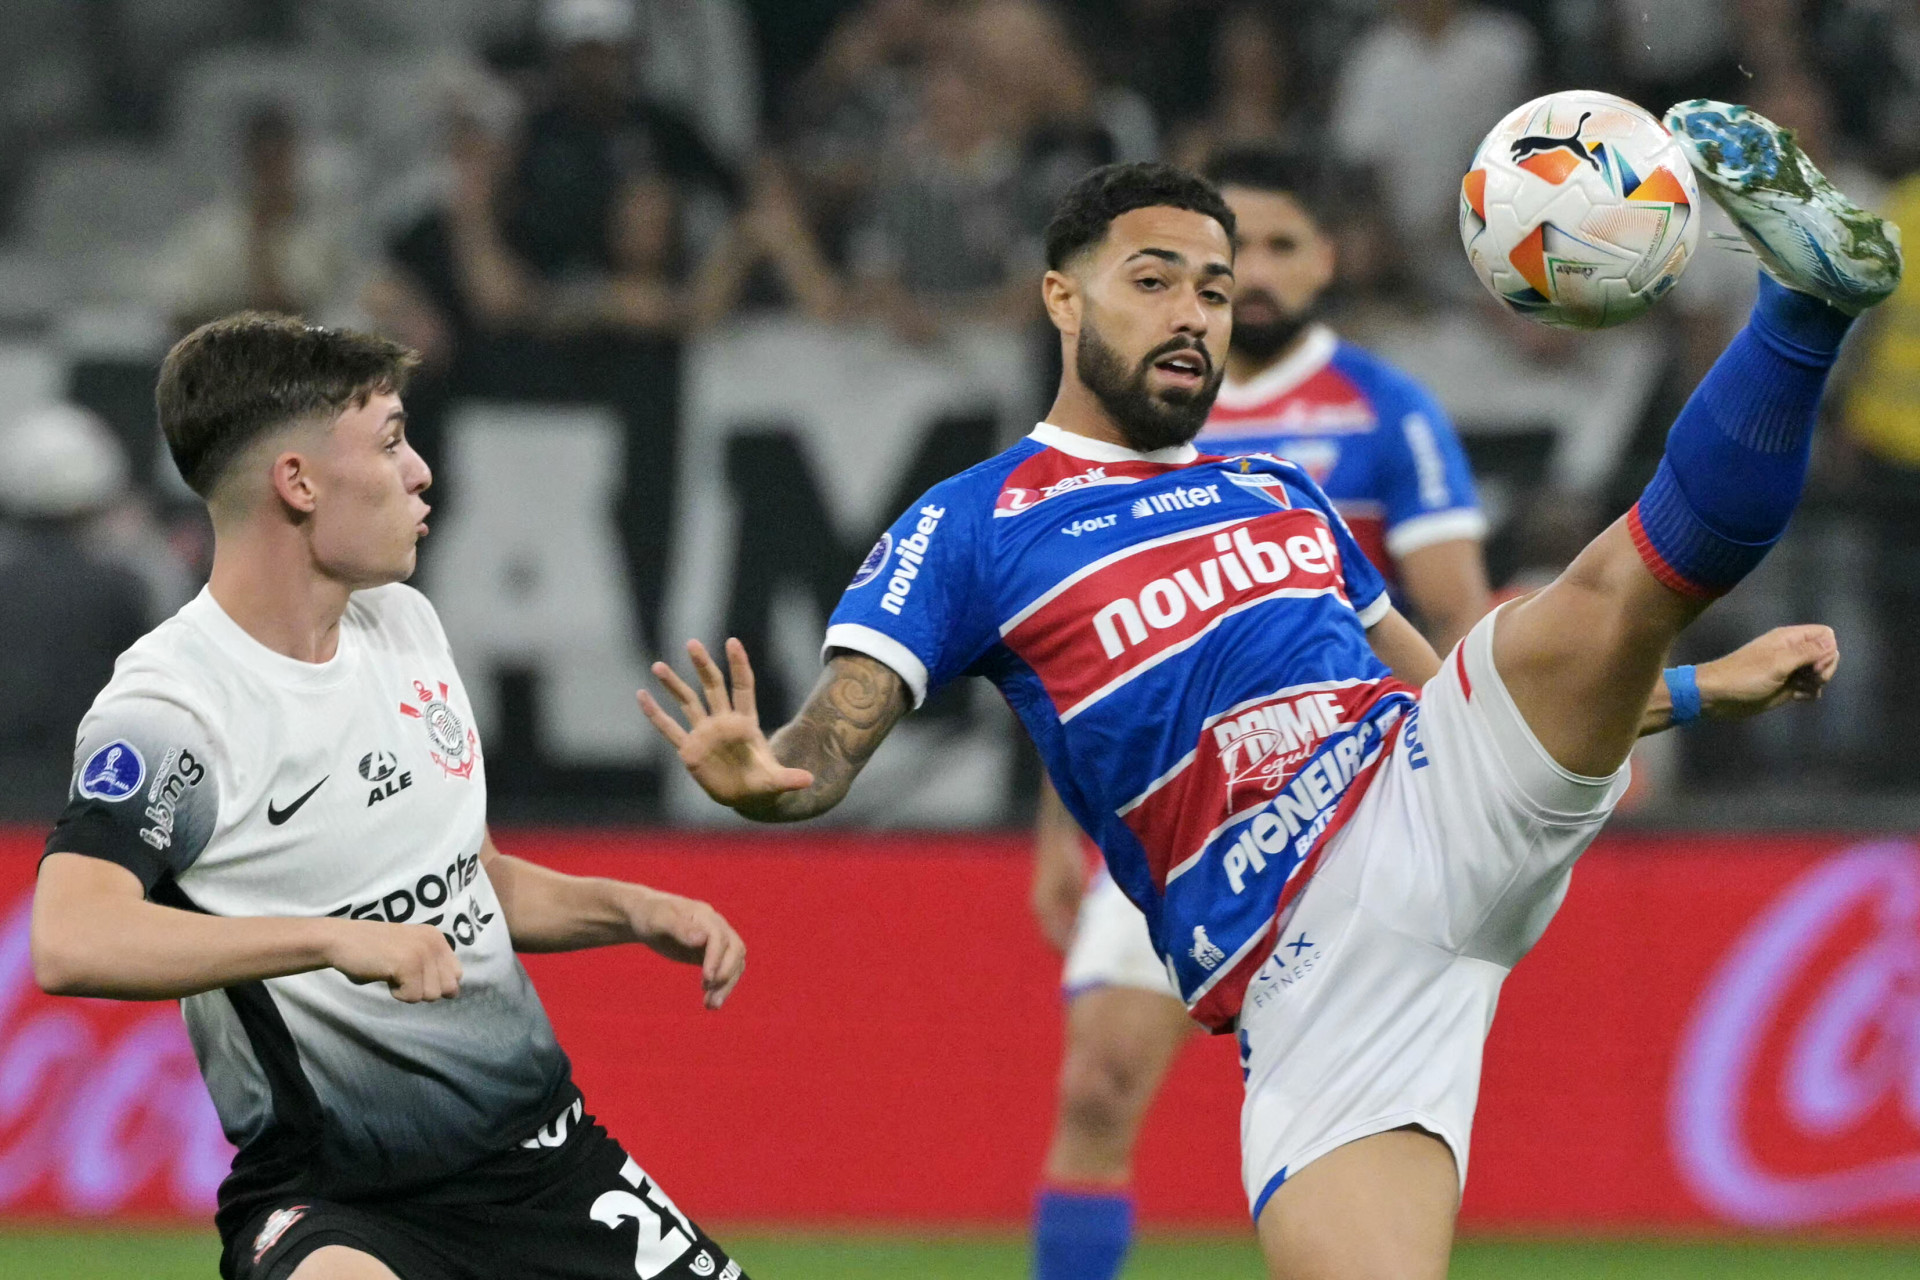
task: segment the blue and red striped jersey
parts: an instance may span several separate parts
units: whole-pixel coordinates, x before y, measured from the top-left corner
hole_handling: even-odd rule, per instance
[[[859,569],[830,620],[825,646],[867,653],[900,674],[916,699],[963,674],[992,679],[1031,735],[1067,807],[1098,844],[1116,881],[1145,914],[1156,946],[1195,1017],[1215,1030],[1230,1027],[1250,977],[1275,946],[1281,917],[1311,876],[1321,848],[1359,800],[1415,698],[1371,652],[1365,631],[1390,609],[1384,581],[1322,490],[1299,465],[1264,453],[1229,459],[1184,446],[1145,455],[1044,424],[1006,452],[934,487],[890,527]]]
[[[1204,451],[1227,455],[1261,451],[1298,462],[1327,493],[1374,564],[1393,579],[1397,560],[1414,550],[1450,539],[1485,537],[1487,525],[1479,507],[1468,461],[1444,410],[1422,385],[1370,352],[1341,340],[1323,326],[1314,326],[1289,356],[1245,383],[1225,383],[1196,446]]]

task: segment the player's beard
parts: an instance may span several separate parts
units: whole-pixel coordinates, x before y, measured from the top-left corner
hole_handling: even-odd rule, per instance
[[[1202,341],[1188,337],[1177,337],[1153,349],[1130,368],[1124,355],[1103,340],[1090,321],[1083,323],[1076,346],[1076,370],[1080,381],[1094,393],[1132,449],[1145,453],[1190,442],[1203,428],[1224,376]],[[1196,350],[1207,363],[1202,385],[1193,391],[1171,389],[1155,394],[1146,382],[1155,362],[1179,350]]]
[[[1243,290],[1236,295],[1234,324],[1229,343],[1230,351],[1263,366],[1288,347],[1313,320],[1313,309],[1309,307],[1297,313],[1289,313],[1274,296],[1262,289]],[[1272,318],[1263,322],[1250,321],[1244,312],[1247,303],[1257,303],[1268,309]]]

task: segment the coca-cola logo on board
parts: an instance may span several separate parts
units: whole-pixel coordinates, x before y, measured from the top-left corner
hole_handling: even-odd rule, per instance
[[[142,1005],[103,1001],[54,999],[39,993],[32,976],[29,937],[31,895],[27,893],[0,912],[0,1209],[50,1209],[82,1215],[108,1214],[124,1209],[207,1211],[233,1158],[198,1070],[177,1004]]]
[[[1714,971],[1681,1036],[1670,1107],[1670,1133],[1677,1164],[1689,1186],[1711,1210],[1745,1226],[1791,1227],[1851,1218],[1920,1202],[1920,848],[1909,842],[1878,842],[1849,849],[1798,877],[1754,919]]]

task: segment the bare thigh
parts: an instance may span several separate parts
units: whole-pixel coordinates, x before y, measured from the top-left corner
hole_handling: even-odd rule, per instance
[[[1061,1180],[1123,1181],[1129,1173],[1132,1148],[1148,1106],[1179,1051],[1197,1030],[1178,999],[1140,989],[1116,986],[1096,989],[1076,997],[1069,1006],[1060,1087],[1060,1112],[1047,1162],[1047,1176]]]
[[[1443,1141],[1420,1129],[1406,1128],[1369,1136],[1337,1148],[1287,1179],[1263,1209],[1256,1228],[1271,1280],[1446,1280],[1459,1199],[1459,1179],[1451,1151]]]
[[[317,1250],[302,1261],[289,1280],[399,1280],[391,1270],[372,1256],[352,1248],[330,1244]]]

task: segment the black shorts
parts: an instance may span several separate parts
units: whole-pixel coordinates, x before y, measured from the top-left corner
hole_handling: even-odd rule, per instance
[[[343,1246],[374,1256],[404,1280],[745,1280],[740,1267],[675,1206],[616,1140],[575,1105],[561,1121],[577,1120],[558,1147],[535,1147],[503,1154],[467,1178],[419,1194],[346,1202],[293,1195],[261,1208],[225,1245],[220,1273],[229,1280],[287,1280],[303,1260],[322,1247]]]

